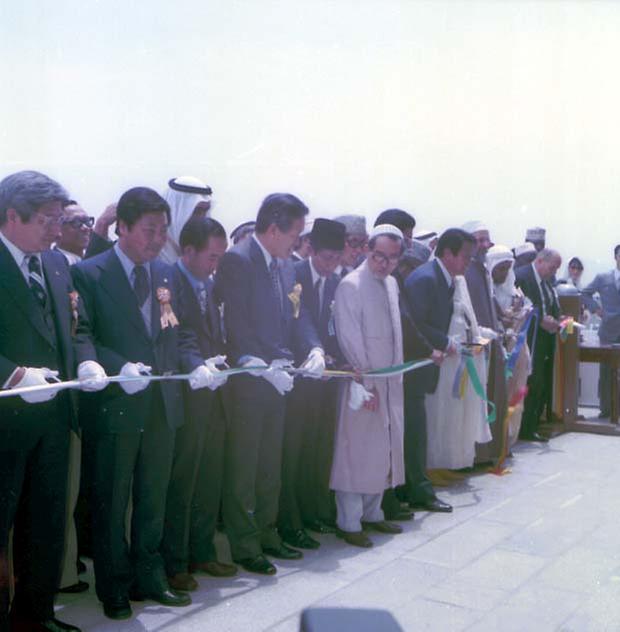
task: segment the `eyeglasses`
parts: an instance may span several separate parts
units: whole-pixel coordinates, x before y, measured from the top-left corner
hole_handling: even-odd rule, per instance
[[[355,249],[363,249],[367,244],[368,239],[364,238],[355,238],[351,237],[346,239],[346,243],[350,248]]]
[[[374,262],[378,264],[387,264],[394,265],[398,264],[400,259],[400,255],[394,255],[390,257],[378,251],[374,251],[371,255]]]
[[[91,228],[94,226],[95,221],[95,217],[76,217],[72,219],[63,218],[61,221],[63,225],[68,225],[77,230],[84,226]]]

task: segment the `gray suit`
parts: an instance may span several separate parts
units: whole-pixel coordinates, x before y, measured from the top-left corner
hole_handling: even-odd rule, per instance
[[[620,343],[620,292],[616,284],[614,270],[598,274],[588,286],[582,290],[585,306],[592,307],[587,300],[592,301],[593,294],[598,293],[601,306],[603,311],[602,322],[599,332],[600,342],[604,344]],[[600,397],[601,411],[604,415],[608,415],[610,411],[610,369],[605,365],[601,365],[600,378]]]

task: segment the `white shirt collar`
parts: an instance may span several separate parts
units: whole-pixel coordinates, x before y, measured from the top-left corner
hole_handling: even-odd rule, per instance
[[[323,279],[324,281],[324,277],[319,274],[313,264],[312,260],[312,256],[308,259],[312,278],[312,282],[313,288],[316,284],[316,283],[319,279]]]
[[[114,245],[114,250],[125,272],[129,282],[133,288],[133,283],[132,274],[137,264],[130,259],[122,249],[117,241]],[[148,278],[150,279],[150,262],[142,264],[146,270]]]
[[[449,288],[453,286],[453,279],[452,277],[443,263],[441,259],[442,258],[437,257],[436,260],[443,274],[447,284]]]
[[[14,259],[18,267],[27,280],[29,275],[28,271],[28,267],[25,259],[35,254],[41,263],[41,257],[40,253],[25,253],[4,235],[4,234],[0,229],[0,239],[9,251],[11,255]]]
[[[534,274],[536,281],[539,287],[541,286],[542,282],[542,280],[534,264],[534,262],[531,264]]]
[[[257,237],[255,232],[252,236],[252,237],[258,245],[260,248],[265,258],[266,263],[268,270],[273,259],[272,255],[268,252],[259,239]]]
[[[80,256],[56,246],[56,250],[62,253],[65,257],[70,266],[80,262],[83,259]]]

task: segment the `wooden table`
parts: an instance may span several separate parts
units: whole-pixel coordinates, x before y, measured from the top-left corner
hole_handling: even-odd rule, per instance
[[[611,395],[610,418],[611,423],[618,424],[618,370],[620,367],[620,346],[608,345],[602,345],[598,346],[580,346],[579,351],[579,361],[593,363],[606,364],[610,367],[611,373]]]

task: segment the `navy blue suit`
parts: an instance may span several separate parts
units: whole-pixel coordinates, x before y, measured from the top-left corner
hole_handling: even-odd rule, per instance
[[[439,367],[431,365],[404,375],[405,409],[405,463],[406,469],[405,498],[412,503],[423,502],[434,498],[435,494],[426,474],[427,446],[427,425],[425,406],[425,395],[435,391],[439,377]],[[419,331],[434,349],[445,350],[449,343],[448,332],[453,310],[453,287],[449,287],[437,261],[433,260],[422,265],[411,273],[405,283],[405,296],[409,313]]]
[[[130,585],[135,581],[137,589],[146,594],[159,592],[168,586],[160,550],[163,527],[166,495],[172,462],[175,432],[183,422],[183,401],[181,385],[178,381],[156,382],[134,395],[128,395],[117,385],[112,385],[101,392],[97,414],[87,426],[88,441],[93,453],[92,476],[93,543],[97,594],[102,601],[126,597]],[[159,261],[150,262],[151,302],[151,332],[148,332],[134,292],[116,252],[112,249],[76,265],[72,269],[75,285],[83,299],[99,361],[109,375],[116,375],[126,362],[141,362],[152,367],[154,375],[180,371],[178,327],[160,328],[160,304],[155,294],[158,288],[170,289],[172,311],[177,309],[176,294],[171,267]],[[125,517],[131,490],[133,495],[131,559],[125,537]]]
[[[297,378],[293,392],[288,396],[284,440],[282,476],[282,486],[278,524],[282,533],[299,530],[307,523],[319,521],[329,523],[335,522],[335,505],[329,484],[337,410],[338,385],[336,380],[325,381],[308,378]],[[296,364],[301,364],[313,347],[320,347],[325,351],[327,363],[334,367],[344,364],[344,358],[338,346],[331,307],[340,278],[333,273],[323,281],[323,299],[320,305],[318,293],[314,287],[309,259],[295,262],[296,282],[302,286],[300,317],[296,323],[293,349]]]
[[[285,399],[263,378],[244,374],[230,378],[224,390],[226,417],[228,422],[224,479],[223,514],[234,560],[242,560],[260,555],[265,547],[277,547],[282,544],[275,528],[280,490],[281,455],[285,407]],[[246,356],[254,356],[269,363],[278,358],[292,359],[293,330],[295,321],[292,303],[287,296],[293,291],[296,278],[291,260],[279,260],[279,280],[282,299],[280,307],[265,258],[260,247],[253,237],[236,245],[222,257],[216,277],[215,292],[218,299],[223,303],[227,354],[230,363],[237,364]]]
[[[187,572],[191,564],[217,560],[213,540],[220,505],[224,458],[225,423],[220,388],[214,392],[206,388],[194,390],[185,385],[185,424],[176,432],[174,458],[167,498],[166,517],[162,547],[168,576]],[[207,299],[207,312],[202,314],[195,290],[177,262],[173,267],[174,284],[177,289],[177,315],[180,325],[180,359],[183,372],[191,372],[207,359],[223,352],[223,343],[221,336],[220,315],[213,293],[213,280],[206,281]]]
[[[534,333],[536,337],[532,353],[532,372],[528,378],[528,391],[525,400],[520,434],[526,437],[537,431],[538,422],[546,406],[547,410],[547,417],[550,418],[553,383],[553,364],[556,335],[546,331],[532,321],[528,334],[528,344],[531,350],[534,342]],[[543,297],[535,277],[532,264],[517,269],[515,274],[516,284],[532,302],[539,315],[539,323],[542,318],[543,310]],[[555,318],[559,317],[560,310],[558,301],[554,291],[548,283],[548,288],[551,300],[547,313]]]
[[[76,429],[76,413],[73,397],[67,391],[59,393],[52,401],[31,404],[16,396],[0,400],[0,629],[8,629],[9,604],[8,549],[9,530],[15,525],[14,536],[15,570],[19,578],[12,609],[14,617],[43,620],[53,617],[53,601],[58,586],[63,552],[69,439],[70,427]],[[45,367],[59,371],[60,380],[75,378],[76,359],[75,348],[79,341],[82,348],[82,359],[96,359],[90,340],[79,330],[77,336],[72,336],[72,314],[70,297],[73,287],[67,263],[62,254],[50,251],[42,253],[41,260],[47,298],[44,308],[37,301],[9,250],[0,241],[0,289],[2,296],[0,303],[0,386],[5,383],[18,367]]]

